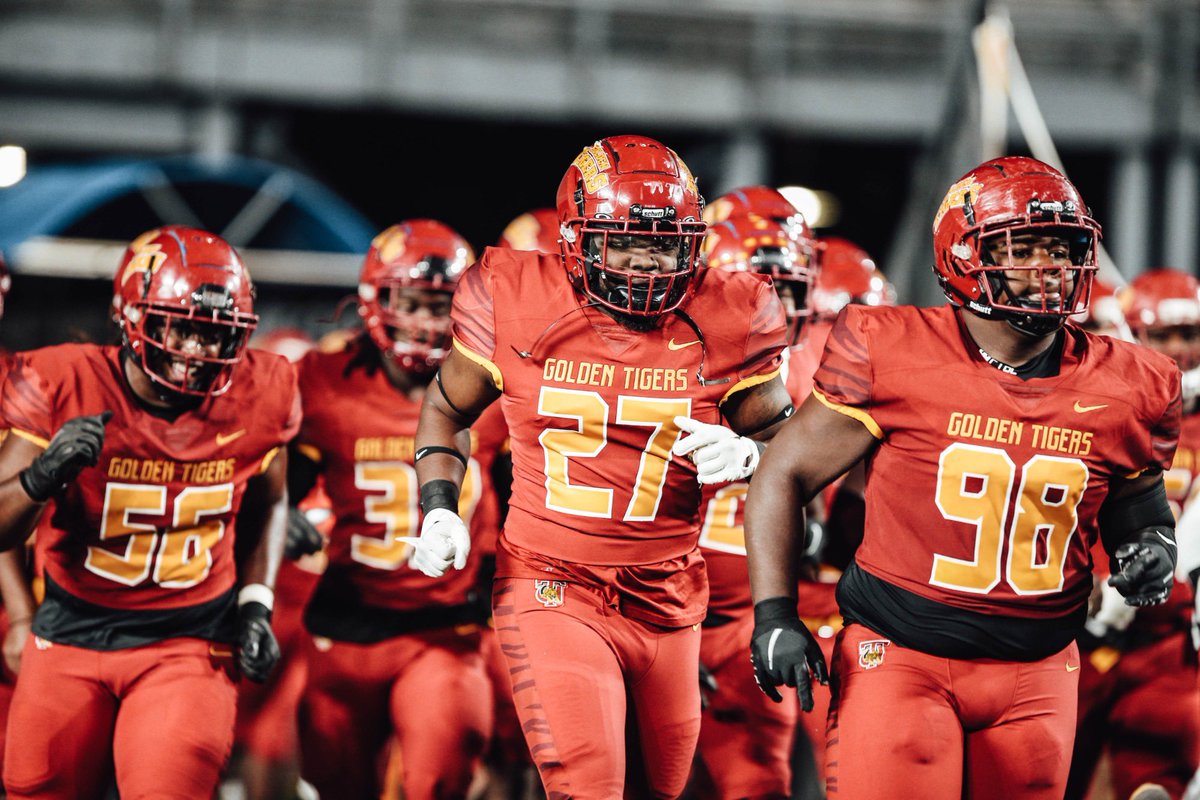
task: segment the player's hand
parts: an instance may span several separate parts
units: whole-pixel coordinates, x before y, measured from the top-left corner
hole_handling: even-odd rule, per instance
[[[1108,584],[1116,588],[1124,597],[1128,605],[1140,607],[1155,605],[1165,602],[1172,588],[1177,555],[1177,548],[1174,539],[1157,529],[1151,528],[1141,532],[1137,540],[1121,545],[1113,555],[1115,566],[1114,573],[1108,580]]]
[[[425,515],[420,537],[396,537],[413,546],[409,558],[409,565],[430,577],[441,577],[451,565],[460,570],[466,566],[471,544],[468,528],[462,519],[451,510],[443,508],[435,508]]]
[[[305,512],[294,506],[289,505],[285,547],[284,554],[287,559],[295,561],[306,555],[311,555],[320,551],[324,545],[324,540],[321,534],[308,518]]]
[[[716,694],[719,689],[719,685],[715,677],[709,669],[703,662],[699,662],[699,683],[702,709],[706,709],[710,704],[710,700],[712,695]]]
[[[251,601],[244,604],[238,608],[237,661],[243,675],[257,683],[264,683],[270,675],[281,655],[280,648],[270,625],[271,611],[265,604]]]
[[[29,497],[37,502],[44,502],[63,491],[77,476],[84,467],[96,465],[104,442],[105,426],[112,416],[112,412],[107,410],[100,414],[74,417],[64,422],[43,452],[37,456],[27,468],[20,472],[19,477],[22,486]]]
[[[1100,596],[1098,607],[1095,612],[1087,619],[1086,626],[1088,631],[1098,638],[1102,638],[1111,631],[1121,632],[1126,630],[1132,622],[1136,615],[1136,609],[1128,604],[1117,589],[1107,583],[1101,583],[1099,592]]]
[[[688,436],[678,439],[672,449],[675,456],[690,456],[697,469],[697,479],[702,484],[714,484],[745,479],[752,475],[758,464],[760,456],[759,446],[753,440],[740,436],[725,426],[699,422],[688,417],[676,416],[673,422]]]
[[[14,675],[19,675],[23,650],[31,631],[32,617],[27,616],[14,622],[10,620],[8,630],[4,637],[2,650],[5,667]]]
[[[810,672],[822,685],[828,682],[827,668],[818,643],[799,618],[793,598],[777,597],[760,601],[754,607],[755,621],[751,645],[751,660],[759,688],[774,702],[783,702],[777,686],[784,685],[796,688],[803,711],[811,711],[814,705]]]

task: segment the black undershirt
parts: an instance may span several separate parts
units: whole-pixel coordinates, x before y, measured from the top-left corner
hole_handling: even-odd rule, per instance
[[[58,585],[47,575],[45,579],[45,597],[34,617],[32,632],[40,637],[56,643],[66,644],[93,650],[110,651],[142,646],[173,638],[196,638],[231,644],[235,640],[236,586],[212,600],[197,605],[178,608],[137,610],[101,606],[74,596]]]
[[[852,562],[837,584],[837,598],[845,624],[859,623],[903,647],[940,657],[959,659],[989,658],[1008,661],[1027,662],[1038,661],[1064,649],[1081,632],[1086,616],[1086,603],[1065,616],[1026,618],[981,613],[946,605],[912,593],[870,574]]]
[[[365,644],[372,644],[407,634],[471,624],[485,624],[490,614],[489,597],[474,591],[465,604],[451,606],[434,606],[406,611],[402,611],[368,605],[359,589],[353,584],[346,573],[331,564],[322,577],[305,611],[304,622],[309,633],[338,641]]]
[[[1042,352],[1026,363],[1015,367],[1007,364],[992,356],[976,343],[977,352],[983,360],[1001,372],[1014,375],[1024,381],[1036,378],[1056,377],[1059,373],[1065,341],[1065,333],[1061,330],[1056,333],[1054,342]]]

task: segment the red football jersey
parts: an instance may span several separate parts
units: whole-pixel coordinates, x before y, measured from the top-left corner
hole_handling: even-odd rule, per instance
[[[209,601],[232,589],[237,579],[233,551],[237,513],[249,479],[265,471],[276,453],[298,430],[300,412],[294,368],[281,356],[251,350],[236,367],[229,390],[170,420],[151,412],[134,397],[123,374],[119,347],[69,344],[18,354],[3,391],[3,414],[14,434],[44,447],[67,419],[112,410],[97,467],[84,469],[53,506],[53,514],[39,526],[36,547],[47,576],[74,597],[108,608],[143,610],[183,608]]]
[[[1096,516],[1112,479],[1170,466],[1180,430],[1180,374],[1172,361],[1146,349],[1067,326],[1059,375],[1023,381],[986,363],[952,308],[874,308],[847,306],[832,330],[816,377],[815,400],[859,420],[881,441],[869,461],[866,491],[866,531],[856,559],[860,567],[877,578],[934,601],[974,611],[1018,617],[1061,617],[1083,606],[1092,586],[1089,549],[1098,536]]]
[[[374,346],[357,338],[340,351],[328,353],[311,350],[299,364],[299,382],[305,417],[296,444],[304,454],[321,464],[326,490],[332,502],[334,522],[325,551],[329,562],[325,575],[350,582],[365,605],[401,611],[464,603],[476,580],[480,550],[473,547],[467,567],[434,580],[407,566],[410,545],[395,540],[399,536],[419,536],[420,528],[418,484],[413,460],[420,405],[391,384],[382,368],[368,369],[362,365],[349,366],[356,358],[359,348]],[[472,435],[473,451],[460,494],[459,514],[472,529],[472,539],[488,535],[484,528],[495,525],[495,511],[479,515],[480,498],[492,496],[489,472],[491,453],[480,452]]]
[[[577,563],[612,566],[650,564],[684,556],[695,548],[699,529],[700,489],[691,460],[671,456],[671,447],[681,435],[672,418],[683,415],[708,423],[720,423],[720,406],[731,394],[772,378],[779,370],[787,331],[782,308],[768,280],[756,275],[702,269],[685,311],[702,335],[679,314],[666,315],[659,326],[644,332],[630,330],[594,308],[582,306],[557,256],[489,247],[482,259],[464,274],[455,293],[453,316],[455,347],[487,369],[503,393],[500,403],[510,431],[514,475],[512,499],[502,541],[547,557]]]

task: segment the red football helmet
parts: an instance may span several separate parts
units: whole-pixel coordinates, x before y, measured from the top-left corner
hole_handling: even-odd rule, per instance
[[[1087,306],[1096,265],[1097,246],[1101,231],[1075,187],[1056,169],[1029,157],[1001,157],[981,164],[951,186],[936,213],[933,226],[935,260],[934,269],[945,294],[954,305],[963,306],[983,318],[1002,319],[1026,334],[1040,336],[1058,329],[1068,317]],[[1064,242],[1071,267],[1050,264],[1010,267],[1013,257],[1013,238],[1022,235],[1053,237]],[[1015,295],[1007,272],[1035,273],[1034,290],[1030,295]],[[996,258],[997,246],[1002,244],[1007,257]]]
[[[1200,365],[1200,281],[1190,274],[1174,268],[1156,268],[1139,275],[1122,291],[1121,298],[1125,317],[1131,330],[1140,342],[1174,359],[1183,371]]]
[[[306,332],[298,328],[286,327],[281,327],[256,335],[250,342],[251,347],[281,355],[294,363],[300,361],[308,351],[314,348],[316,343]]]
[[[1072,321],[1091,332],[1131,341],[1133,336],[1126,320],[1119,294],[1115,287],[1096,276],[1093,280],[1091,298],[1088,307],[1081,312],[1071,317]]]
[[[182,226],[169,226],[144,233],[127,247],[114,281],[113,316],[121,330],[124,345],[153,382],[177,394],[203,397],[218,395],[230,388],[234,366],[239,363],[259,318],[253,313],[254,291],[249,275],[238,253],[223,239],[205,231]]]
[[[816,277],[808,259],[800,253],[793,239],[784,225],[753,213],[728,218],[709,227],[704,243],[705,262],[708,267],[730,271],[755,272],[771,276],[786,312],[789,324],[789,343],[794,344],[812,311],[810,290]]]
[[[425,375],[434,372],[448,353],[451,341],[449,312],[451,295],[459,277],[475,259],[474,253],[465,239],[443,223],[426,219],[415,219],[393,225],[375,237],[365,259],[359,281],[358,311],[373,342],[384,355],[394,359],[406,371]]]
[[[512,220],[504,229],[497,244],[498,246],[516,250],[560,253],[558,227],[558,217],[555,209],[541,208],[524,213]]]
[[[868,254],[850,241],[835,237],[828,237],[820,240],[823,249],[821,266],[813,290],[814,315],[819,319],[833,320],[848,303],[874,306],[896,306],[896,291]]]
[[[706,226],[701,217],[703,202],[690,171],[675,153],[657,141],[641,136],[617,136],[603,139],[585,148],[569,167],[560,184],[556,203],[564,264],[574,287],[591,301],[629,318],[651,320],[682,306],[689,295]],[[610,263],[609,246],[619,251],[638,246],[635,242],[647,242],[647,247],[674,258],[675,269],[666,273],[618,269]]]
[[[765,186],[751,186],[737,189],[721,196],[704,208],[704,220],[711,226],[730,218],[751,213],[771,220],[783,226],[795,244],[799,257],[804,260],[809,268],[815,270],[819,268],[820,247],[804,215],[778,190]]]

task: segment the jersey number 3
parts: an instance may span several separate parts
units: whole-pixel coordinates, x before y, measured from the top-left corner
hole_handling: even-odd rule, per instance
[[[1004,450],[955,442],[940,453],[935,503],[945,519],[975,526],[974,556],[972,561],[934,554],[930,583],[953,590],[981,594],[989,592],[1000,583],[1002,560],[1006,581],[1017,595],[1038,595],[1060,591],[1064,582],[1064,562],[1078,523],[1077,509],[1089,478],[1088,467],[1080,460],[1038,454],[1030,458],[1019,470]],[[1015,504],[1009,502],[1016,484]]]

